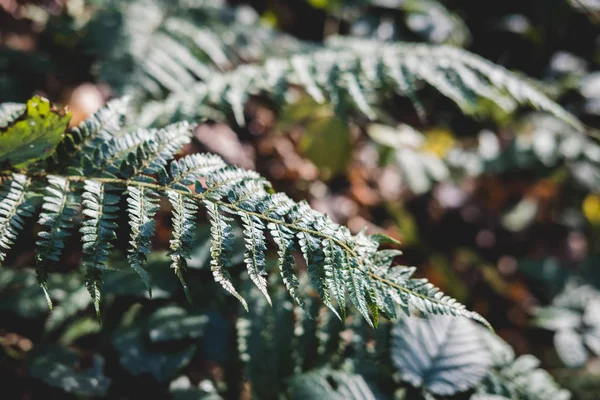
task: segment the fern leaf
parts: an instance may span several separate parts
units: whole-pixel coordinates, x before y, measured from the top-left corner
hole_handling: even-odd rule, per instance
[[[100,174],[111,177],[125,175],[129,177],[143,174],[150,175],[160,172],[165,175],[164,167],[173,157],[176,152],[184,145],[189,142],[191,133],[189,125],[185,123],[176,123],[161,129],[146,130],[142,129],[119,136],[112,137],[102,142],[100,149],[90,155],[86,155],[83,161],[84,170],[87,175],[96,175]]]
[[[369,279],[358,263],[355,259],[350,259],[349,264],[345,259],[342,264],[346,266],[342,271],[350,299],[355,306],[371,326],[373,327],[374,325],[369,315],[367,294],[366,287],[368,285]]]
[[[581,131],[582,125],[578,120],[523,79],[518,77],[504,68],[462,49],[449,46],[439,46],[402,44],[388,44],[376,47],[372,41],[364,40],[347,39],[340,37],[334,37],[328,43],[330,47],[358,51],[375,56],[406,57],[411,60],[409,64],[416,78],[427,81],[435,88],[442,91],[453,90],[445,86],[450,81],[436,74],[445,73],[455,73],[457,67],[466,68],[479,76],[488,86],[502,90],[511,99],[518,104],[527,105],[554,115]],[[484,95],[493,102],[498,102],[496,98],[492,97],[494,92],[481,91],[481,81],[474,82],[469,79],[463,79],[464,89]],[[461,105],[461,94],[444,93]],[[501,97],[499,106],[510,107],[514,105],[506,102],[506,97]],[[410,59],[415,56],[421,59]],[[418,66],[425,68],[414,68]]]
[[[185,122],[175,124],[151,133],[153,140],[143,143],[142,146],[138,147],[135,156],[130,152],[129,157],[130,163],[134,165],[138,174],[152,175],[157,173],[164,168],[167,164],[182,147],[189,142],[191,133],[191,127]]]
[[[577,129],[582,127],[578,120],[544,95],[525,80],[498,66],[466,51],[448,46],[416,45],[403,43],[385,44],[370,40],[357,40],[333,38],[322,48],[285,59],[270,59],[261,66],[245,66],[226,74],[216,75],[208,82],[197,83],[184,92],[174,93],[164,102],[164,111],[179,118],[194,119],[199,117],[198,111],[210,106],[226,113],[233,111],[239,123],[243,117],[242,112],[244,104],[251,95],[266,93],[281,101],[285,101],[285,89],[293,85],[302,86],[319,104],[329,100],[339,112],[349,101],[369,117],[374,117],[371,106],[377,103],[377,96],[393,91],[411,99],[418,113],[423,115],[423,108],[416,96],[417,83],[425,83],[453,101],[466,112],[476,112],[476,99],[485,98],[510,112],[517,105],[529,105],[557,116]],[[164,120],[155,102],[149,106],[152,111],[144,114],[152,120]]]
[[[310,60],[305,57],[300,56],[296,56],[291,59],[290,63],[291,67],[297,76],[298,81],[304,88],[305,86],[307,92],[313,99],[319,103],[325,102],[325,97],[317,82],[313,77],[316,75],[314,71],[310,69],[314,66],[310,62]],[[282,65],[283,69],[287,69],[287,65]]]
[[[470,311],[456,300],[444,294],[431,283],[424,279],[412,279],[406,283],[406,288],[404,292],[408,297],[410,304],[422,312],[428,314],[434,314],[460,316],[466,317],[480,322],[491,329],[490,325],[482,316],[475,312]]]
[[[90,154],[101,150],[101,145],[115,136],[121,129],[124,123],[126,113],[129,100],[126,96],[118,99],[112,100],[94,114],[79,125],[66,133],[64,140],[59,145],[56,152],[52,158],[55,164],[61,165],[64,159],[69,159],[72,166],[79,167],[86,154]]]
[[[381,63],[375,58],[367,58],[363,60],[361,67],[368,79],[385,82],[386,79],[392,82],[395,87],[395,91],[399,93],[404,93],[413,106],[419,117],[422,121],[426,121],[426,112],[424,106],[417,96],[416,81],[416,77],[408,72],[406,67],[402,63],[400,59],[396,57],[388,57],[383,59],[383,63]]]
[[[190,198],[185,197],[181,194],[170,190],[167,194],[173,207],[173,229],[172,238],[170,241],[170,255],[172,262],[171,267],[180,281],[190,304],[192,300],[188,287],[183,278],[183,272],[187,265],[186,259],[189,258],[193,242],[193,233],[196,225],[194,220],[198,207]]]
[[[83,155],[82,165],[86,175],[97,175],[101,173],[108,176],[118,176],[123,162],[127,160],[129,154],[136,154],[137,149],[144,143],[149,142],[152,137],[152,132],[145,130],[138,130],[134,132],[129,132],[121,136],[115,137],[102,142],[100,151]]]
[[[292,298],[299,304],[304,304],[298,293],[299,277],[293,266],[293,249],[298,248],[306,261],[309,279],[327,307],[341,319],[346,315],[345,306],[349,299],[371,326],[377,324],[380,312],[393,317],[397,306],[410,314],[412,307],[424,313],[463,316],[488,324],[479,314],[470,311],[426,281],[412,278],[414,268],[390,267],[395,252],[377,250],[383,238],[376,236],[369,237],[363,232],[356,235],[310,208],[306,202],[295,203],[283,194],[271,194],[271,185],[257,173],[226,165],[218,157],[200,154],[188,156],[178,161],[172,160],[178,146],[188,142],[190,130],[186,124],[175,124],[162,129],[140,130],[119,136],[99,135],[99,150],[82,160],[83,167],[72,172],[67,154],[62,175],[50,176],[46,195],[43,201],[40,223],[47,228],[40,235],[37,258],[40,281],[44,286],[48,267],[58,260],[76,214],[74,197],[83,192],[83,226],[84,264],[88,270],[87,286],[93,298],[96,311],[100,311],[101,274],[114,237],[118,201],[121,193],[126,193],[129,224],[131,228],[128,255],[129,264],[140,276],[147,288],[150,279],[145,267],[155,229],[154,217],[159,207],[158,199],[168,197],[174,209],[171,255],[176,274],[182,279],[181,271],[189,254],[194,215],[198,207],[206,206],[211,224],[211,268],[215,280],[247,307],[246,303],[233,286],[230,272],[233,240],[233,225],[237,219],[242,222],[246,249],[244,256],[250,279],[270,302],[267,286],[267,264],[265,258],[267,247],[266,229],[271,233],[279,252],[279,271]],[[9,191],[1,206],[2,248],[8,250],[17,232],[5,226],[21,227],[22,221],[15,217],[33,211],[24,199],[37,191],[23,188],[25,176],[2,174],[2,178],[9,179]],[[34,171],[31,178],[43,184],[46,180]],[[341,309],[341,317],[334,303]]]
[[[300,282],[297,277],[294,269],[295,261],[293,253],[295,249],[294,240],[294,232],[285,226],[272,222],[268,222],[267,227],[272,237],[278,247],[279,265],[280,274],[284,284],[293,299],[301,308],[306,309],[305,303],[300,296],[299,289]],[[286,196],[286,195],[279,193],[269,197],[258,206],[259,211],[267,217],[278,219],[290,212],[295,203]]]
[[[343,273],[335,269],[336,261],[339,261],[339,252],[334,243],[330,240],[324,239],[322,243],[324,256],[323,271],[325,285],[327,285],[328,290],[334,297],[340,309],[341,315],[338,314],[331,304],[325,303],[328,308],[333,309],[334,312],[343,322],[346,317],[345,288],[343,284]]]
[[[214,200],[219,200],[231,193],[236,193],[236,185],[238,190],[240,189],[239,185],[246,185],[253,181],[261,184],[265,187],[269,183],[257,173],[253,171],[248,171],[233,167],[229,166],[215,171],[206,178],[206,188],[202,193],[204,197]]]
[[[278,247],[279,265],[280,274],[284,284],[293,299],[300,307],[305,308],[305,303],[300,296],[299,291],[299,281],[294,270],[295,260],[293,255],[295,248],[293,238],[293,232],[283,226],[273,223],[269,223],[267,227]]]
[[[116,189],[109,185],[89,180],[84,182],[84,192],[82,196],[82,203],[83,207],[82,214],[86,217],[82,223],[81,229],[83,249],[82,266],[87,270],[86,284],[93,300],[97,315],[100,316],[100,300],[102,281],[102,271],[106,269],[106,263],[113,247],[112,241],[116,238],[119,196],[111,193]]]
[[[89,268],[86,272],[85,280],[85,284],[88,291],[92,299],[94,306],[97,318],[100,323],[102,322],[101,304],[102,294],[103,274],[102,270],[95,268]]]
[[[166,92],[185,92],[195,81],[212,79],[215,70],[229,69],[241,61],[252,61],[265,58],[275,48],[296,49],[308,47],[259,23],[257,15],[236,12],[222,3],[198,6],[197,1],[192,5],[185,1],[163,2],[138,0],[119,5],[110,10],[118,14],[122,23],[120,36],[110,50],[108,56],[100,64],[98,70],[101,80],[108,82],[110,86],[122,94],[130,94],[139,101],[145,97],[162,98]],[[94,21],[90,26],[97,29],[105,28],[102,21]],[[286,46],[274,45],[284,42]]]
[[[333,249],[334,262],[333,277],[333,281],[330,285],[334,288],[334,293],[339,307],[341,312],[342,321],[344,321],[346,317],[347,313],[346,302],[346,293],[344,273],[344,252],[338,246]]]
[[[127,189],[129,195],[127,199],[128,206],[127,210],[129,215],[129,224],[131,228],[131,237],[128,258],[131,267],[139,274],[148,290],[149,295],[151,296],[150,278],[145,268],[147,255],[151,252],[151,240],[154,234],[155,226],[154,216],[158,209],[157,200],[157,193],[152,190],[145,187],[128,186]]]
[[[231,266],[231,256],[233,237],[231,226],[232,219],[220,214],[216,204],[208,201],[204,201],[211,223],[211,234],[212,238],[211,245],[211,268],[215,281],[221,285],[224,289],[240,301],[246,310],[248,310],[248,304],[235,289],[231,280],[231,275],[228,270]]]
[[[243,221],[245,242],[247,251],[244,256],[246,265],[250,278],[265,297],[270,305],[272,305],[270,297],[268,293],[266,275],[266,261],[265,257],[266,243],[266,239],[264,235],[264,226],[260,220],[252,216],[244,214],[241,217]]]
[[[46,189],[46,194],[43,199],[42,211],[38,223],[48,229],[40,232],[36,244],[36,269],[38,281],[44,291],[49,307],[52,308],[52,303],[48,294],[47,283],[49,273],[52,266],[58,262],[65,244],[66,239],[70,236],[70,230],[73,226],[73,218],[77,213],[75,203],[71,197],[71,182],[62,177],[54,176],[49,176],[48,181],[49,185]]]
[[[24,104],[14,103],[2,103],[0,106],[0,128],[8,125],[18,118],[25,111],[26,107]]]
[[[299,232],[297,236],[299,240],[299,246],[305,260],[307,267],[308,274],[310,278],[312,285],[317,291],[321,297],[325,305],[341,319],[341,317],[331,302],[331,291],[326,279],[327,269],[331,270],[332,266],[325,266],[325,256],[321,247],[321,242],[316,238],[305,232]]]
[[[10,249],[17,237],[19,231],[23,229],[24,219],[33,215],[35,208],[27,199],[27,193],[31,183],[31,179],[24,175],[18,174],[12,174],[4,184],[4,192],[0,196],[1,199],[0,204],[0,264],[4,261],[6,256],[6,252]]]
[[[188,191],[188,186],[194,185],[198,181],[205,178],[215,171],[224,168],[226,165],[220,157],[210,154],[192,154],[170,164],[170,170],[171,180],[168,185],[174,189]]]

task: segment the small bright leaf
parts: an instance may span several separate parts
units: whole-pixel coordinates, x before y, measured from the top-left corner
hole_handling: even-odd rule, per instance
[[[49,101],[39,96],[35,96],[27,102],[26,109],[21,116],[5,127],[0,127],[0,166],[24,166],[32,162],[46,158],[52,154],[62,138],[70,120],[70,113],[61,112],[52,107]]]
[[[423,151],[429,152],[434,154],[441,158],[445,157],[448,152],[455,146],[455,140],[451,132],[447,130],[441,129],[431,129],[426,135],[426,141],[422,148]]]
[[[583,212],[586,217],[590,223],[595,224],[600,224],[600,195],[596,194],[589,194],[584,200],[582,206]]]

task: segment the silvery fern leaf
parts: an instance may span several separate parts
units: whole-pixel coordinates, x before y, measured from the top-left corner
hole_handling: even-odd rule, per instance
[[[38,271],[43,287],[50,265],[58,261],[70,230],[77,222],[78,208],[75,200],[83,194],[83,225],[84,263],[89,267],[88,286],[98,312],[102,270],[110,249],[110,243],[100,243],[99,238],[113,239],[114,224],[123,224],[114,216],[118,199],[126,199],[130,236],[128,262],[149,288],[150,276],[145,268],[147,255],[151,252],[155,226],[154,217],[160,207],[160,199],[169,199],[174,210],[174,225],[171,254],[175,271],[182,281],[182,266],[189,253],[190,232],[197,210],[206,209],[211,223],[211,267],[215,280],[245,305],[245,301],[234,288],[235,276],[230,254],[234,235],[233,224],[243,224],[246,249],[245,262],[250,278],[266,298],[270,297],[267,283],[270,272],[264,256],[269,247],[266,235],[271,234],[280,253],[278,271],[283,277],[285,286],[296,301],[303,304],[298,292],[299,269],[294,267],[292,252],[297,248],[306,260],[308,278],[327,306],[341,318],[345,313],[346,302],[352,303],[370,325],[376,325],[380,314],[393,317],[398,309],[410,313],[413,308],[427,314],[442,314],[472,318],[489,326],[481,316],[441,292],[425,280],[411,278],[415,268],[390,267],[394,252],[378,249],[382,239],[379,235],[369,236],[362,232],[356,235],[309,207],[306,202],[296,203],[283,194],[274,194],[269,183],[257,173],[228,165],[215,155],[195,154],[174,161],[178,148],[189,141],[190,129],[187,124],[174,124],[161,129],[142,129],[119,136],[107,134],[95,136],[101,142],[92,154],[84,153],[78,167],[74,167],[67,155],[64,163],[53,165],[53,175],[47,176],[31,170],[17,176],[10,170],[0,172],[3,181],[13,182],[0,220],[5,226],[14,220],[18,229],[20,221],[15,219],[26,196],[42,196],[42,214],[39,222],[45,227],[38,243]],[[2,245],[8,251],[16,238],[16,228],[3,238]],[[29,187],[24,184],[30,180],[37,184]],[[30,207],[26,211],[31,214],[35,209]]]
[[[172,118],[187,119],[199,119],[198,112],[211,107],[227,114],[232,112],[239,124],[244,124],[243,108],[251,96],[264,93],[271,96],[280,103],[286,101],[285,94],[290,86],[301,86],[318,103],[330,101],[337,110],[345,109],[347,103],[372,119],[376,117],[372,108],[385,93],[396,93],[412,99],[416,109],[422,114],[422,107],[418,99],[418,86],[428,85],[456,103],[464,112],[471,113],[476,112],[478,99],[485,98],[508,112],[519,106],[530,106],[555,115],[577,129],[583,128],[577,119],[548,98],[528,82],[505,69],[467,51],[449,46],[418,45],[407,43],[383,43],[375,41],[340,38],[331,38],[324,47],[285,58],[268,59],[263,65],[243,65],[232,71],[224,74],[215,74],[210,81],[197,83],[183,91],[175,92],[163,101],[148,103],[142,110],[139,121],[143,126],[166,122]]]

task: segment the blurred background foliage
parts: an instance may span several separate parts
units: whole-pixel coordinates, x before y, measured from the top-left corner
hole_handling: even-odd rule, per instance
[[[209,120],[198,126],[191,150],[214,151],[230,163],[256,170],[296,200],[306,198],[313,207],[356,232],[366,226],[371,233],[383,232],[403,242],[402,264],[418,266],[419,273],[453,297],[485,316],[517,355],[531,353],[577,399],[596,399],[600,390],[600,4],[595,0],[468,1],[464,0],[234,0],[229,5],[240,6],[214,23],[212,14],[197,14],[198,24],[227,38],[222,48],[199,51],[198,75],[230,70],[243,63],[254,62],[340,34],[389,40],[458,45],[501,65],[537,79],[542,90],[587,124],[586,134],[580,134],[552,116],[519,110],[509,114],[482,101],[474,118],[463,116],[456,106],[433,95],[420,95],[422,111],[403,98],[392,98],[375,123],[359,118],[346,120],[330,106],[318,104],[298,90],[289,94],[297,100],[280,109],[258,95],[245,106],[245,127],[228,115],[228,125]],[[297,312],[284,292],[273,294],[279,304],[272,310],[248,286],[246,293],[252,304],[247,315],[211,281],[208,226],[200,225],[188,273],[194,304],[190,306],[168,267],[169,219],[159,214],[150,270],[153,277],[153,298],[149,299],[141,281],[115,257],[112,274],[106,274],[104,323],[99,325],[77,267],[80,254],[70,253],[49,286],[57,307],[50,313],[33,271],[32,225],[9,261],[15,267],[0,269],[0,384],[5,398],[172,398],[176,399],[269,398],[289,387],[292,398],[350,398],[348,393],[379,397],[373,383],[394,398],[416,398],[424,394],[411,388],[394,390],[399,379],[436,391],[436,382],[413,382],[418,370],[377,376],[373,371],[389,341],[403,329],[401,325],[372,332],[358,319],[350,319],[346,328],[326,314],[315,299],[308,306],[318,318],[313,322]],[[0,0],[0,101],[22,102],[37,93],[70,107],[76,125],[128,85],[143,54],[124,54],[119,43],[126,23],[124,13],[109,0]],[[142,9],[135,22],[146,28],[153,10]],[[287,377],[326,366],[334,369]],[[343,366],[354,361],[353,375]],[[272,28],[290,34],[280,37]]]

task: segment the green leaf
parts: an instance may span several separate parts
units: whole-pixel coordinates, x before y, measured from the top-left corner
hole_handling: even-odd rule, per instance
[[[53,307],[53,311],[50,315],[45,324],[45,328],[46,332],[52,332],[59,328],[68,320],[74,316],[79,312],[84,310],[88,307],[92,300],[88,293],[86,288],[83,286],[77,290],[66,294],[59,304],[58,306]]]
[[[139,277],[138,273],[128,267],[128,261],[123,259],[121,263],[110,263],[111,270],[104,274],[104,279],[103,292],[104,296],[131,296],[137,298],[150,298],[146,286]],[[151,281],[152,299],[165,299],[176,295],[179,290],[180,286],[176,277],[169,268],[170,262],[168,255],[164,252],[154,251],[149,256],[146,270],[153,279]]]
[[[352,148],[349,128],[347,123],[336,117],[327,117],[313,121],[309,123],[301,140],[299,148],[303,155],[312,161],[319,169],[322,175],[327,178],[335,176],[343,172],[351,159],[352,152]]]
[[[583,338],[579,333],[572,329],[561,329],[554,336],[554,345],[557,352],[562,361],[570,368],[578,368],[584,366],[584,365],[588,358],[588,352],[584,344]]]
[[[376,233],[378,234],[371,235],[370,238],[380,244],[389,244],[397,246],[400,246],[401,244],[399,241],[393,238],[381,233]]]
[[[181,350],[166,352],[154,352],[149,350],[145,345],[144,331],[138,326],[133,327],[120,330],[115,333],[113,339],[113,343],[119,354],[119,360],[122,366],[134,375],[150,374],[160,382],[167,382],[175,376],[178,370],[186,365],[191,359],[196,350],[196,346],[189,346]]]
[[[185,374],[173,380],[170,384],[169,391],[173,399],[174,400],[223,400],[223,398],[217,394],[216,389],[211,381],[207,380],[201,381],[198,386],[193,386],[189,379]]]
[[[82,337],[99,333],[101,331],[102,327],[95,318],[86,317],[82,317],[73,321],[72,323],[67,326],[62,334],[58,340],[59,343],[63,345],[69,345],[73,343]]]
[[[542,328],[555,331],[554,340],[554,345],[558,355],[565,365],[571,368],[578,368],[583,366],[592,355],[600,353],[600,320],[597,315],[600,304],[600,292],[590,285],[582,285],[574,281],[569,281],[562,292],[553,300],[552,305],[545,307],[540,307],[534,310],[535,315],[534,324]]]
[[[174,306],[168,306],[159,309],[152,314],[148,321],[149,337],[154,342],[158,342],[178,340],[186,338],[198,338],[203,335],[205,327],[209,320],[208,316],[199,314],[189,314],[185,309]]]
[[[48,314],[48,308],[46,298],[37,281],[35,271],[29,268],[17,269],[2,268],[0,272],[0,311],[13,313],[25,319],[36,319]],[[73,296],[82,291],[83,285],[81,278],[76,274],[54,274],[49,277],[49,295],[54,300],[61,300],[57,308],[59,314],[63,313],[62,309],[64,301],[65,308],[68,301],[73,301]],[[77,304],[69,304],[69,310],[65,309],[66,317],[72,316],[79,310]],[[64,314],[53,318],[59,319],[65,316]],[[87,301],[89,305],[89,295]],[[64,322],[63,318],[60,323]]]
[[[69,112],[61,112],[52,107],[49,101],[39,96],[35,96],[27,102],[26,109],[22,115],[6,127],[0,127],[0,166],[13,166],[22,167],[33,162],[46,158],[52,154],[63,137],[71,117]]]
[[[385,398],[366,382],[362,376],[334,370],[323,369],[300,375],[295,376],[291,381],[289,389],[290,399],[294,400],[321,399],[344,400],[366,400],[383,399]]]
[[[66,392],[81,396],[91,396],[96,397],[105,396],[108,390],[111,380],[103,374],[104,364],[104,359],[98,355],[93,356],[93,362],[91,366],[87,368],[81,368],[80,363],[80,356],[73,351],[64,347],[54,346],[37,353],[33,357],[28,368],[29,375],[42,380],[48,385],[62,389]]]
[[[548,399],[557,400],[568,400],[572,397],[568,391],[560,388],[548,372],[539,368],[540,361],[532,355],[524,355],[515,359],[514,351],[507,343],[489,331],[479,327],[480,334],[491,356],[493,368],[477,388],[477,398],[497,400],[495,397],[486,397],[495,395],[510,399],[544,400]]]

